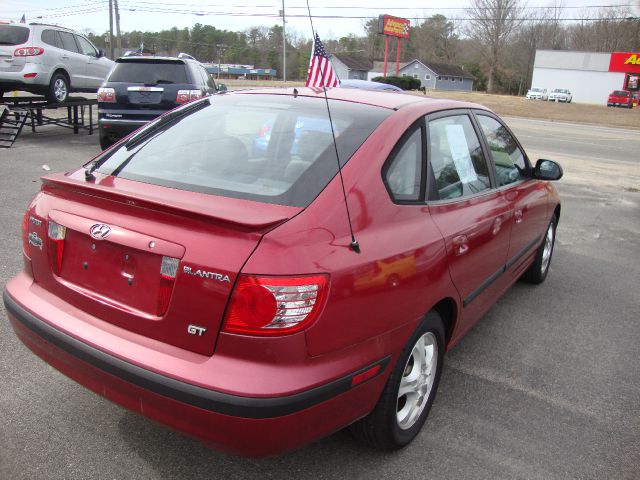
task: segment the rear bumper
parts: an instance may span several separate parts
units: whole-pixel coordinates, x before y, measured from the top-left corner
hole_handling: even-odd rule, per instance
[[[212,444],[216,448],[245,456],[265,456],[278,454],[298,447],[336,431],[369,412],[375,404],[388,375],[389,356],[334,380],[294,394],[274,397],[262,397],[235,395],[199,386],[151,371],[110,354],[56,328],[20,304],[13,296],[8,285],[3,297],[8,316],[17,335],[26,346],[48,363],[87,388],[126,408]],[[351,387],[353,377],[378,364],[382,365],[379,371],[372,379]]]
[[[42,64],[27,63],[18,70],[0,70],[0,87],[4,90],[41,90],[48,88],[50,72],[42,69]],[[25,78],[24,74],[34,74],[35,72],[36,76],[32,78]]]

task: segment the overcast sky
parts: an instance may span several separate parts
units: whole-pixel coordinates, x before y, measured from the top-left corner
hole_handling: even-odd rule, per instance
[[[179,28],[190,27],[197,23],[208,24],[220,29],[242,31],[253,26],[269,26],[282,21],[278,16],[282,6],[282,0],[143,0],[119,0],[121,15],[121,27],[123,31],[139,30],[146,31],[155,31],[175,26]],[[0,0],[0,20],[19,20],[24,12],[28,23],[34,21],[54,23],[84,31],[88,29],[94,33],[101,33],[109,29],[108,0]],[[443,14],[449,18],[464,18],[464,8],[468,6],[470,0],[365,0],[309,0],[313,16],[374,17],[384,13],[404,17],[427,17],[437,13]],[[350,33],[362,35],[365,18],[313,18],[316,27],[322,39],[342,37]],[[639,15],[638,0],[558,0],[557,3],[563,5],[564,18],[578,17],[588,12],[584,7],[598,5],[636,5],[634,14]],[[287,17],[287,27],[292,28],[304,36],[311,37],[305,0],[285,0],[285,13]],[[529,0],[526,4],[532,8],[550,5],[553,0]],[[388,8],[392,5],[402,7]]]

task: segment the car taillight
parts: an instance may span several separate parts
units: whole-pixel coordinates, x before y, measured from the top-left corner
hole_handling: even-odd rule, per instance
[[[157,316],[162,316],[166,311],[168,307],[176,276],[179,263],[179,259],[171,257],[163,256],[162,259],[160,271],[160,285],[157,308]]]
[[[223,331],[235,333],[258,335],[281,335],[297,332],[312,324],[319,315],[325,299],[328,286],[328,275],[320,275],[293,277],[270,277],[243,275],[238,278],[223,324]]]
[[[199,90],[178,90],[176,100],[177,103],[186,103],[198,99],[202,97],[202,92]]]
[[[29,257],[28,253],[29,249],[28,233],[29,223],[29,218],[30,214],[28,210],[23,217],[21,228],[22,232],[23,252],[25,256]]]
[[[116,96],[115,89],[111,88],[99,88],[98,90],[97,97],[97,101],[100,102],[107,102],[112,103],[116,101]]]
[[[44,54],[44,49],[40,47],[23,47],[17,48],[14,52],[14,57],[19,57],[38,56]]]
[[[49,220],[48,225],[48,237],[50,260],[51,268],[56,275],[59,275],[61,271],[66,232],[66,227]]]

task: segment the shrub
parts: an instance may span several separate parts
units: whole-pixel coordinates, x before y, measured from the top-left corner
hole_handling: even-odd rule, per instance
[[[394,76],[389,76],[385,77],[375,77],[371,80],[377,82],[394,85],[404,90],[415,90],[420,89],[421,83],[419,79],[413,77],[407,76],[398,77]]]

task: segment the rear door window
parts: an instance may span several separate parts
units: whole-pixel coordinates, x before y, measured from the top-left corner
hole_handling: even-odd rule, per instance
[[[81,53],[80,52],[75,40],[74,35],[68,32],[58,31],[62,42],[62,48],[65,50],[77,53]]]
[[[106,153],[110,156],[98,171],[107,174],[116,174],[124,178],[181,189],[291,206],[307,206],[337,173],[338,165],[324,99],[278,95],[233,94],[206,98],[207,106],[181,119],[131,150],[124,146]],[[340,163],[345,164],[375,128],[390,114],[391,110],[360,104],[330,100],[331,111]]]
[[[183,62],[166,61],[156,60],[136,60],[132,61],[118,61],[107,82],[140,83],[153,85],[160,84],[184,84],[188,83],[186,68]]]
[[[428,129],[429,143],[429,159],[435,182],[435,199],[446,200],[478,194],[491,188],[489,169],[478,138],[468,115],[454,115],[429,121]]]
[[[25,43],[28,41],[30,32],[29,28],[13,25],[0,25],[0,45],[9,45],[7,46],[20,45]]]

